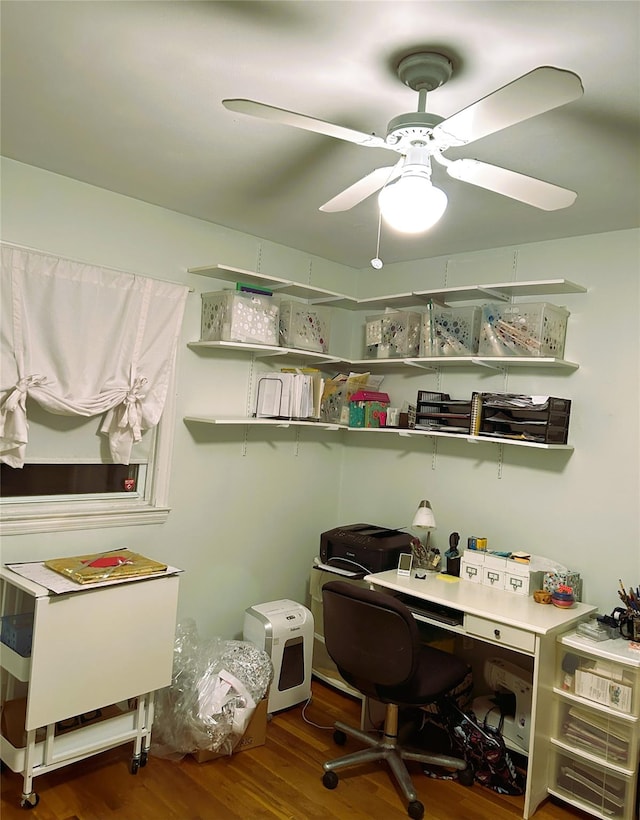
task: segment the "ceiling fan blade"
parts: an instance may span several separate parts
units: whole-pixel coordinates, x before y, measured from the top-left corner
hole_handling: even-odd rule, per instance
[[[584,91],[580,77],[570,71],[544,66],[535,69],[458,112],[435,127],[433,131],[438,138],[450,146],[463,145],[570,102],[581,97]]]
[[[577,196],[576,192],[519,173],[472,159],[459,159],[447,165],[447,173],[454,178],[520,201],[540,209],[548,211],[558,210],[572,205]]]
[[[318,209],[324,212],[338,212],[350,209],[383,187],[389,182],[400,175],[404,158],[394,166],[384,167],[376,169],[347,188],[327,202]]]
[[[386,144],[384,139],[375,135],[371,135],[304,115],[246,99],[225,99],[221,103],[229,110],[310,131],[365,146],[389,148]]]

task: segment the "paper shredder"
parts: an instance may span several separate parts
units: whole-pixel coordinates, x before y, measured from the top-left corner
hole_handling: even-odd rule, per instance
[[[287,599],[283,599],[253,606],[245,610],[243,638],[263,650],[270,656],[274,671],[273,679],[269,690],[268,709],[270,713],[290,707],[308,699],[311,694],[312,659],[314,627],[313,616],[310,610],[298,603]]]

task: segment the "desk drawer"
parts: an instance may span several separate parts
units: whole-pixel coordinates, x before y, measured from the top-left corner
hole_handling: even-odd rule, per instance
[[[467,614],[464,619],[465,632],[487,639],[493,643],[507,645],[533,654],[535,650],[535,637],[534,633],[476,616]]]

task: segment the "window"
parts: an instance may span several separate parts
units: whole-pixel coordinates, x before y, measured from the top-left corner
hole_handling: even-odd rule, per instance
[[[188,287],[67,260],[1,243],[2,277],[0,352],[4,384],[0,393],[0,459],[7,470],[26,471],[18,480],[12,476],[0,502],[0,533],[8,534],[160,522],[167,518],[167,490],[175,412],[173,384],[176,349]],[[135,476],[125,475],[115,465],[134,466]],[[52,472],[55,476],[53,494],[44,482]],[[31,489],[20,490],[16,483],[34,484]],[[125,477],[137,482],[119,488]],[[71,492],[59,492],[61,480]]]

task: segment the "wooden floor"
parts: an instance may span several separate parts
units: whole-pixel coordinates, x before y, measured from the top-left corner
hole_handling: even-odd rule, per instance
[[[37,807],[28,811],[19,807],[22,777],[6,769],[2,774],[0,808],[2,820],[137,820],[258,820],[270,818],[281,820],[400,820],[407,817],[405,806],[384,764],[373,764],[342,774],[338,787],[331,792],[321,784],[322,762],[344,752],[334,745],[331,728],[318,728],[303,720],[301,705],[275,714],[268,725],[266,745],[199,765],[190,755],[177,762],[151,755],[148,764],[135,775],[128,773],[132,745],[128,744],[34,779],[34,786],[41,799]],[[503,797],[475,783],[470,789],[457,783],[430,779],[422,773],[419,764],[409,764],[418,794],[425,807],[425,820],[513,820],[522,816],[523,797]],[[358,725],[360,703],[314,680],[312,702],[305,710],[306,719],[323,727],[331,727],[335,719]],[[587,820],[587,815],[550,798],[536,811],[535,820]],[[356,741],[347,740],[346,751],[358,749]]]

